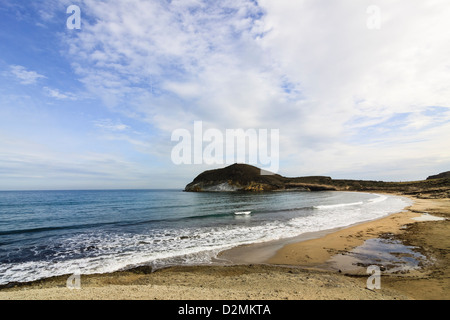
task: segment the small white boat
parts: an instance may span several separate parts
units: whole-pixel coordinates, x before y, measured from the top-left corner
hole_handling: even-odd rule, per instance
[[[235,215],[248,215],[252,212],[250,211],[242,211],[238,212],[235,212]]]

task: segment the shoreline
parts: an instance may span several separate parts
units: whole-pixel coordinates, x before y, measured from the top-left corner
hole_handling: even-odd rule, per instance
[[[192,266],[166,267],[150,273],[148,269],[142,268],[105,274],[81,275],[81,290],[70,290],[66,286],[68,276],[62,276],[21,284],[11,288],[0,288],[0,300],[13,299],[185,299],[344,299],[450,299],[448,256],[449,241],[448,237],[450,210],[450,199],[420,199],[410,196],[414,203],[400,212],[374,220],[346,227],[303,235],[278,242],[252,244],[225,250],[218,255],[231,261],[232,265]],[[430,262],[419,269],[400,273],[383,273],[381,290],[372,291],[365,288],[367,277],[362,267],[357,271],[345,269],[345,259],[369,239],[379,238],[386,234],[418,248]],[[448,220],[432,221],[418,221],[412,219],[422,216],[423,212],[444,217]],[[385,193],[391,195],[406,196],[402,194]],[[345,258],[331,260],[336,257]]]
[[[411,205],[405,207],[399,212],[392,213],[382,217],[371,220],[355,223],[347,226],[324,230],[304,233],[294,237],[281,239],[260,243],[256,243],[237,246],[220,252],[218,255],[221,259],[225,259],[234,264],[263,264],[308,267],[316,267],[323,268],[323,264],[337,252],[343,250],[349,250],[360,245],[367,239],[374,238],[383,233],[394,232],[403,225],[412,222],[410,219],[420,216],[420,214],[409,211],[414,205],[415,198],[394,194],[397,196],[402,196],[414,201]],[[346,241],[345,246],[339,238],[354,238],[353,241]],[[364,235],[361,234],[364,229],[372,230]],[[326,248],[328,243],[333,243],[332,248]],[[394,195],[388,193],[372,193],[379,194]],[[376,231],[377,228],[381,230]]]
[[[284,251],[289,252],[289,248],[298,246],[301,243],[303,243],[301,250],[305,250],[308,246],[313,245],[310,249],[317,249],[314,243],[323,238],[326,239],[332,237],[333,234],[344,234],[353,230],[357,230],[359,225],[363,228],[367,225],[374,223],[375,224],[383,219],[387,219],[392,216],[400,214],[408,210],[414,203],[414,198],[398,194],[381,193],[375,192],[370,194],[401,196],[412,200],[412,204],[403,208],[401,212],[391,213],[385,216],[370,220],[354,223],[346,226],[323,230],[303,233],[293,237],[280,239],[259,243],[254,243],[241,245],[219,252],[218,258],[227,260],[233,264],[260,264],[279,265],[309,267],[320,264],[314,260],[308,262],[304,261],[292,261],[292,259],[284,260],[282,256]],[[319,241],[324,243],[324,240]],[[324,261],[319,261],[323,263]]]

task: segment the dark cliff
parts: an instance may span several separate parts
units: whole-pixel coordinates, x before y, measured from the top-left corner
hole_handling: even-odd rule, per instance
[[[250,165],[242,164],[234,164],[224,168],[205,171],[197,176],[194,180],[185,187],[185,191],[198,192],[249,191],[318,191],[330,190],[349,191],[386,192],[403,194],[426,198],[446,198],[450,197],[450,179],[448,176],[448,172],[433,176],[428,177],[427,180],[404,182],[392,182],[361,180],[354,180],[334,179],[324,176],[314,176],[290,178],[275,174],[261,174],[261,169]]]
[[[436,175],[434,175],[427,177],[427,180],[435,179],[439,179],[450,178],[450,171],[445,171],[447,172],[443,172]]]
[[[266,172],[262,176],[260,168],[245,164],[234,164],[224,168],[206,171],[197,176],[193,181],[186,186],[185,191],[265,191],[288,190],[301,190],[305,191],[320,190],[337,190],[329,183],[333,180],[329,177],[316,176],[312,177],[288,178],[280,175]]]

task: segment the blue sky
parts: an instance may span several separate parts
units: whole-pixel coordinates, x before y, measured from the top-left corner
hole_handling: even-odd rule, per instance
[[[83,0],[79,1],[53,0],[25,1],[0,0],[0,190],[33,189],[174,188],[182,188],[200,172],[220,165],[174,165],[170,154],[176,143],[170,139],[173,131],[182,127],[192,132],[194,121],[202,121],[204,127],[224,132],[228,129],[278,129],[280,133],[280,156],[279,173],[287,176],[326,175],[338,178],[389,180],[416,180],[450,169],[450,4],[446,1],[377,1],[235,0],[213,1],[191,0]],[[73,4],[81,8],[81,30],[67,29],[67,7]],[[367,26],[369,5],[378,6],[380,28],[375,30]]]

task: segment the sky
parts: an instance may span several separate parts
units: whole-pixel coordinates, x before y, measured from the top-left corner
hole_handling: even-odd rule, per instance
[[[183,141],[174,139],[174,132],[190,132],[193,144],[200,141],[201,145],[190,149],[189,158],[195,159],[195,152],[204,152],[211,140],[194,132],[195,124],[201,123],[204,132],[226,135],[228,129],[254,130],[258,135],[260,148],[264,146],[261,132],[278,133],[277,173],[288,177],[322,175],[337,178],[403,181],[419,180],[450,169],[450,4],[448,0],[275,0],[171,0],[44,0],[28,1],[0,0],[0,190],[183,188],[203,171],[223,167],[230,163],[210,163],[205,155],[200,162],[180,163],[173,159],[174,148]],[[78,6],[79,12],[67,10],[71,5]],[[263,160],[259,157],[254,164],[261,166]],[[224,160],[229,149],[224,147]]]

